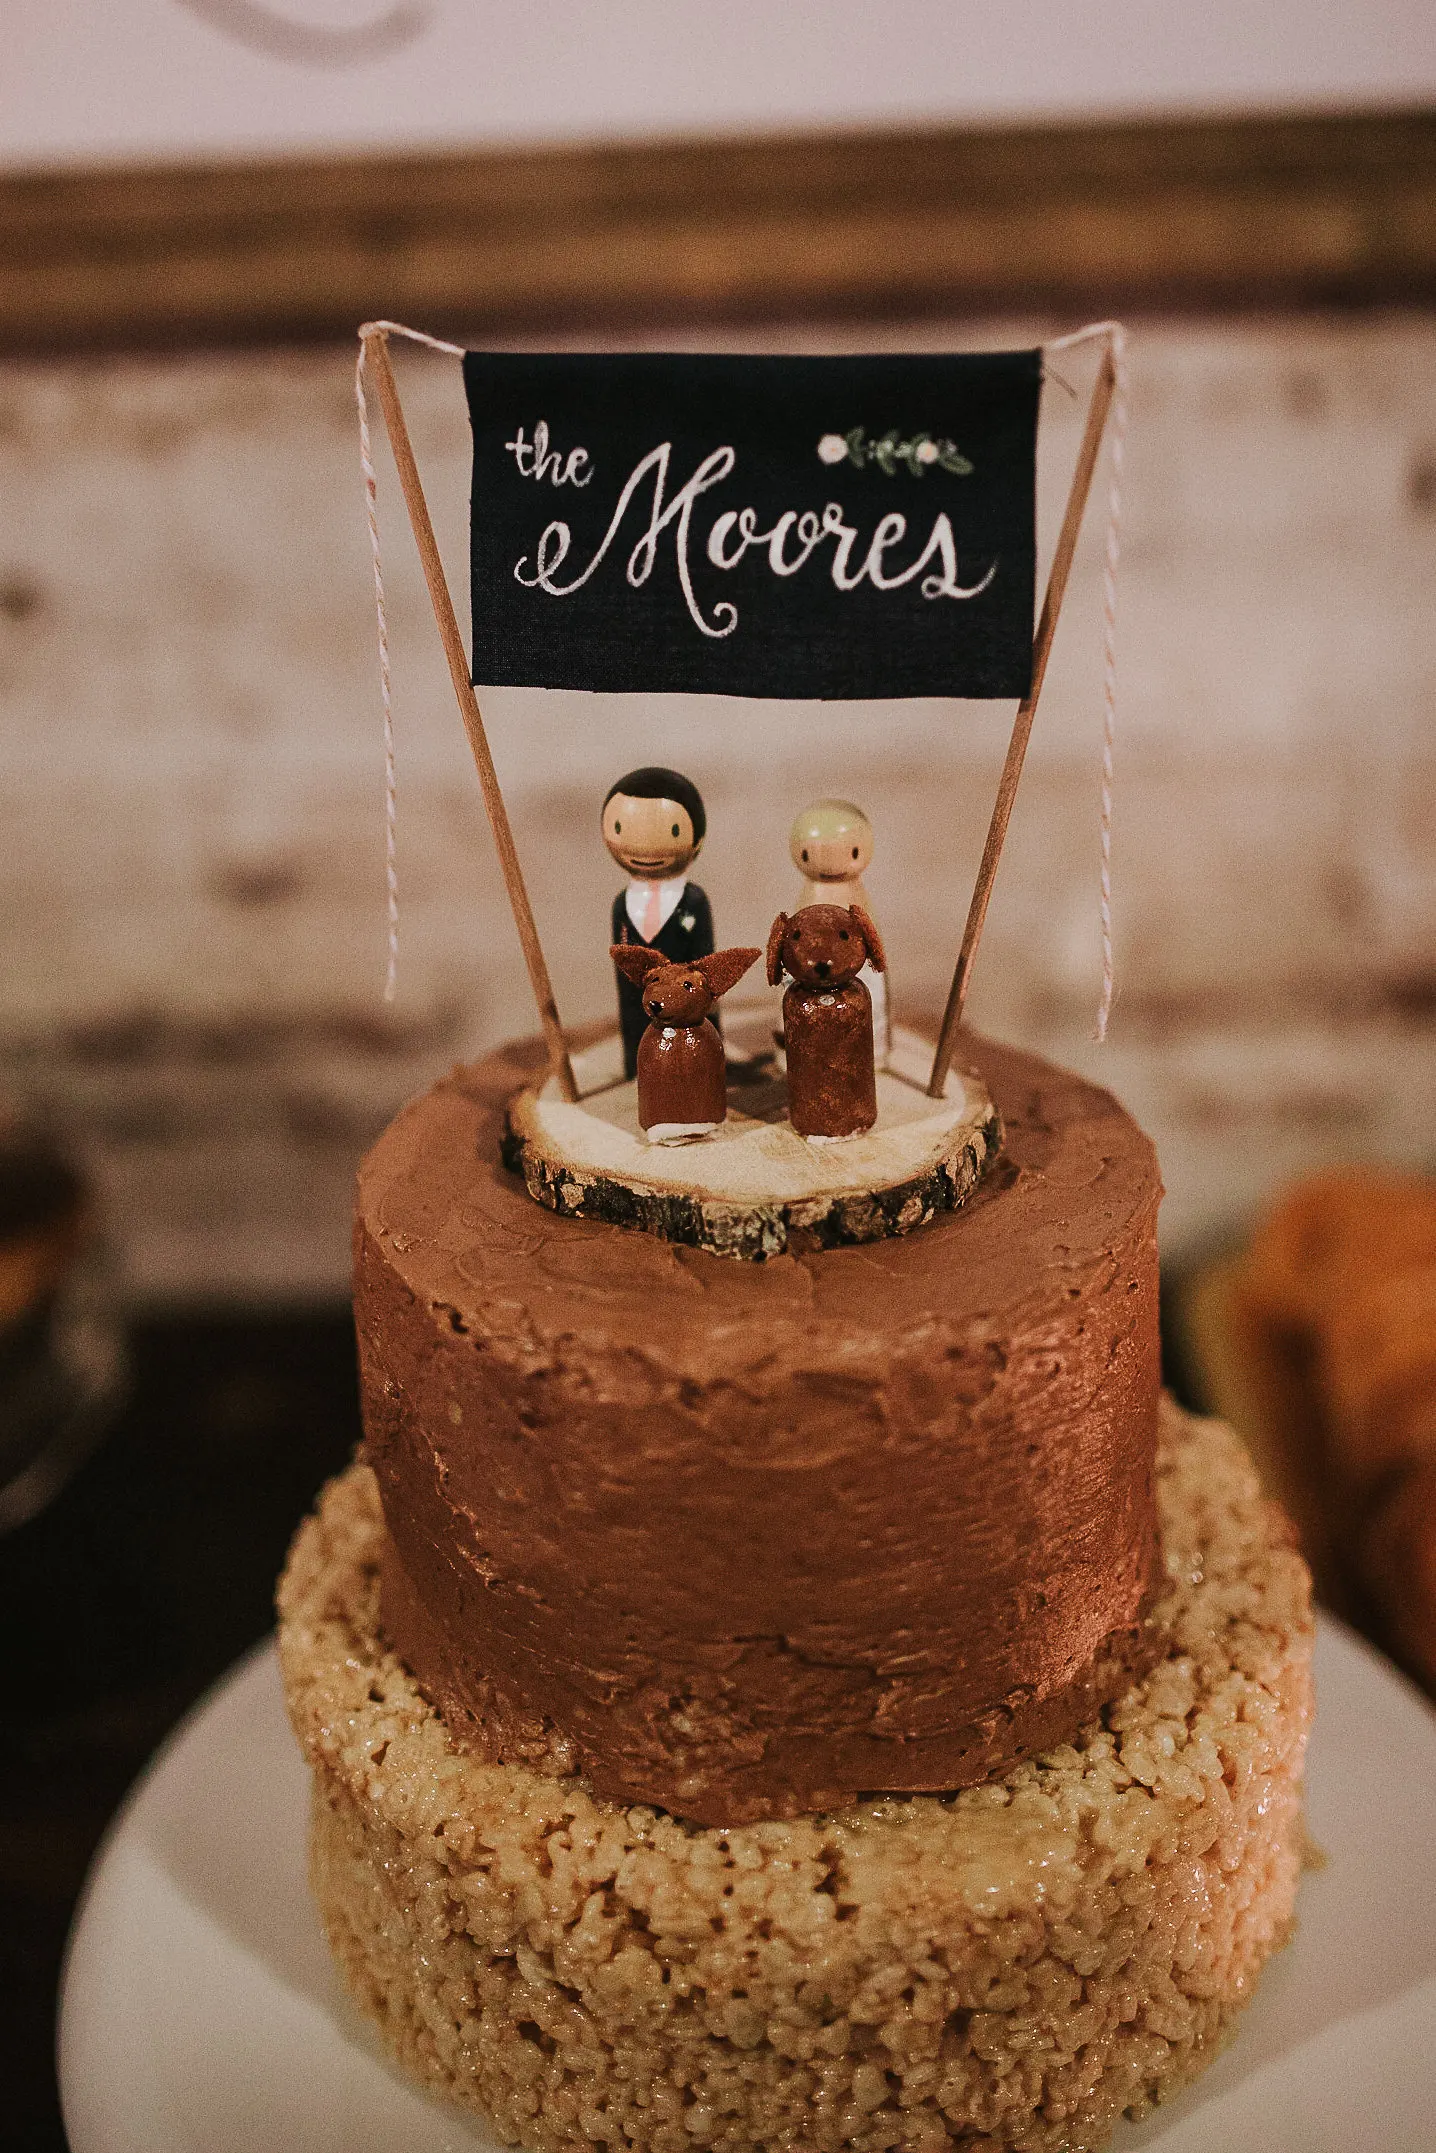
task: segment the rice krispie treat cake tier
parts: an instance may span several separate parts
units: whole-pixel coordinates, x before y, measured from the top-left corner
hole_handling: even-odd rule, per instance
[[[435,2091],[481,2112],[503,2139],[537,2149],[627,2147],[684,2153],[700,2148],[930,2153],[954,2144],[1072,2153],[1100,2145],[1119,2116],[1163,2097],[1206,2064],[1290,1925],[1302,1854],[1301,1769],[1311,1707],[1309,1580],[1281,1514],[1268,1504],[1234,1435],[1164,1405],[1160,1465],[1166,1656],[1073,1741],[955,1796],[874,1797],[840,1812],[722,1829],[596,1798],[583,1783],[461,1751],[378,1631],[378,1581],[383,1529],[373,1475],[360,1465],[332,1484],[297,1538],[280,1592],[282,1662],[292,1719],[314,1773],[313,1877],[326,1928],[349,1985],[400,2061]]]

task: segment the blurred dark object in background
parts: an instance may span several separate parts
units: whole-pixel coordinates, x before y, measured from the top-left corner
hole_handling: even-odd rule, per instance
[[[53,2062],[55,1998],[64,1942],[81,1884],[100,1837],[130,1783],[183,1712],[238,1656],[272,1627],[272,1589],[290,1537],[323,1480],[348,1461],[359,1434],[351,1320],[346,1309],[307,1314],[172,1316],[137,1322],[132,1332],[130,1390],[104,1441],[42,1512],[0,1539],[0,1627],[8,1648],[7,1767],[0,1784],[0,2141],[22,2153],[65,2153]]]
[[[37,1516],[101,1439],[119,1403],[125,1376],[124,1349],[83,1180],[46,1133],[0,1102],[0,1536]]]

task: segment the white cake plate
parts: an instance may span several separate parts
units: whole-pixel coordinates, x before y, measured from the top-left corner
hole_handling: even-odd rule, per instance
[[[140,1780],[96,1859],[72,1936],[62,1998],[59,2061],[71,2153],[471,2153],[499,2142],[403,2081],[340,1990],[305,1883],[307,1776],[285,1720],[274,1648],[265,1645],[238,1665],[194,1711]],[[1436,2129],[1436,1713],[1380,1656],[1335,1623],[1323,1621],[1317,1649],[1319,1715],[1309,1768],[1309,1823],[1329,1862],[1302,1883],[1298,1938],[1268,1969],[1233,2045],[1192,2090],[1139,2126],[1120,2126],[1112,2153],[1432,2153]]]

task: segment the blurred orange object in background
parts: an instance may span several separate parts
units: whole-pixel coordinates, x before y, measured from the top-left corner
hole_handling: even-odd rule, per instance
[[[1193,1342],[1217,1406],[1236,1420],[1257,1454],[1269,1486],[1292,1510],[1324,1598],[1365,1625],[1436,1693],[1436,1180],[1354,1166],[1309,1177],[1294,1185],[1265,1216],[1242,1257],[1214,1268],[1192,1294]]]

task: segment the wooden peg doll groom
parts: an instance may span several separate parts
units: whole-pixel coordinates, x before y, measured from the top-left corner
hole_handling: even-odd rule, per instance
[[[611,787],[602,806],[601,827],[606,847],[630,879],[613,901],[610,943],[629,942],[656,949],[672,962],[689,962],[715,952],[712,912],[703,889],[686,879],[687,870],[701,848],[707,828],[704,804],[696,787],[679,773],[663,767],[645,767],[628,772]],[[647,1024],[639,988],[616,970],[625,1072],[630,1080],[636,1073],[638,1047]]]

